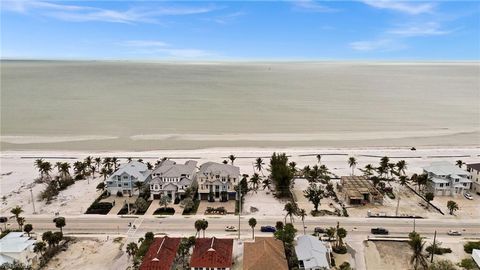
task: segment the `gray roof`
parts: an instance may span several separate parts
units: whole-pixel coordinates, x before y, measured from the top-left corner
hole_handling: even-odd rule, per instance
[[[328,251],[323,242],[314,237],[310,235],[303,235],[298,237],[296,246],[295,247],[295,251],[297,255],[299,261],[303,261],[305,269],[324,267],[329,268],[329,264],[327,259]]]
[[[465,165],[468,167],[466,168],[470,168],[477,171],[480,171],[480,163],[474,163],[473,164],[469,164]]]
[[[450,183],[450,181],[446,179],[434,177],[432,177],[431,180],[432,182],[437,183]]]
[[[20,253],[28,249],[32,248],[32,247],[35,242],[35,240],[31,240],[30,237],[24,235],[24,233],[20,232],[11,232],[5,236],[1,239],[0,240],[0,254],[7,253]]]
[[[462,175],[468,175],[468,172],[448,162],[442,161],[438,162],[432,162],[431,165],[423,168],[426,171],[432,173],[436,175],[449,175],[453,174]]]
[[[233,178],[239,178],[240,174],[240,170],[239,167],[227,164],[224,164],[212,162],[206,162],[200,166],[199,173],[201,175],[207,175],[211,174],[214,175],[227,176]]]
[[[131,162],[122,165],[108,178],[112,180],[115,176],[119,176],[125,173],[129,175],[133,176],[138,179],[139,182],[144,182],[149,175],[150,175],[150,171],[148,169],[147,165],[141,162],[135,161],[129,161]]]
[[[192,176],[194,173],[196,169],[197,161],[190,160],[188,161],[184,164],[177,164],[173,161],[169,160],[163,160],[152,172],[153,175],[159,174],[159,176],[164,177],[180,178],[183,175],[188,175]]]

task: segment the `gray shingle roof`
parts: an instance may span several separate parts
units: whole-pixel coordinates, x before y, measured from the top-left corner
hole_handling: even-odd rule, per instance
[[[295,251],[297,255],[299,261],[303,261],[305,269],[324,267],[329,268],[329,264],[327,259],[328,251],[324,244],[319,240],[317,238],[310,235],[303,235],[298,237],[297,241],[297,245],[295,247]]]
[[[436,175],[449,175],[453,174],[462,175],[468,175],[468,172],[448,162],[442,161],[438,161],[440,162],[432,162],[430,166],[424,167],[423,169],[428,172],[433,173]]]
[[[240,171],[239,167],[231,165],[212,162],[206,162],[200,166],[199,173],[200,174],[206,175],[210,174],[214,175],[227,176],[234,178],[239,178],[240,174]]]

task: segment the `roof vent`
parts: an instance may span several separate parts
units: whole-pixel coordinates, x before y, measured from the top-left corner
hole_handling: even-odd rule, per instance
[[[211,251],[215,252],[215,249],[213,247],[215,239],[215,237],[212,237],[211,247],[207,250],[210,252]]]
[[[152,259],[153,262],[158,262],[160,260],[157,258]]]

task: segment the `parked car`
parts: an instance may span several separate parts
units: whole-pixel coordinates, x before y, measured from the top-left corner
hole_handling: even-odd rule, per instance
[[[449,230],[447,233],[448,235],[453,236],[459,236],[463,235],[458,231],[454,230]]]
[[[225,229],[225,231],[232,232],[236,232],[237,230],[238,229],[234,226],[226,226]]]
[[[276,232],[276,228],[272,226],[261,226],[260,231],[263,232],[270,232],[274,233]]]
[[[473,200],[473,198],[471,194],[467,192],[465,192],[464,195],[465,198],[469,200]]]
[[[387,229],[383,228],[372,228],[371,231],[372,234],[376,234],[387,235],[389,234],[389,231]]]
[[[324,229],[320,227],[315,227],[314,229],[314,233],[321,234],[322,234],[326,233],[325,229]]]

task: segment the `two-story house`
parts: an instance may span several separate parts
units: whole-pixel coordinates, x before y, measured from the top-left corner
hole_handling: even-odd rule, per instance
[[[465,191],[470,189],[472,181],[469,178],[469,173],[454,165],[448,162],[440,161],[442,162],[434,162],[429,166],[423,168],[425,173],[429,175],[428,189],[436,195],[452,195],[450,196],[461,194]]]
[[[470,174],[470,180],[472,181],[471,190],[476,193],[480,195],[480,163],[476,163],[472,164],[467,164],[467,170]]]
[[[240,172],[239,167],[231,165],[212,162],[208,162],[201,165],[197,174],[198,194],[200,200],[206,200],[225,201],[237,198],[236,197],[236,193],[234,187],[240,182]]]
[[[148,170],[147,165],[141,162],[135,161],[129,161],[131,162],[122,165],[110,176],[105,180],[106,187],[110,194],[116,195],[118,191],[125,195],[131,196],[134,195],[138,195],[140,190],[137,186],[136,182],[144,183],[144,182],[149,180],[150,174],[150,170]]]
[[[160,163],[157,166],[151,173],[151,179],[148,184],[150,188],[151,199],[160,199],[161,196],[168,196],[172,199],[181,198],[187,188],[190,187],[195,177],[196,168],[197,162],[192,160],[187,161],[185,164],[177,164],[173,161],[169,160],[165,160]]]

